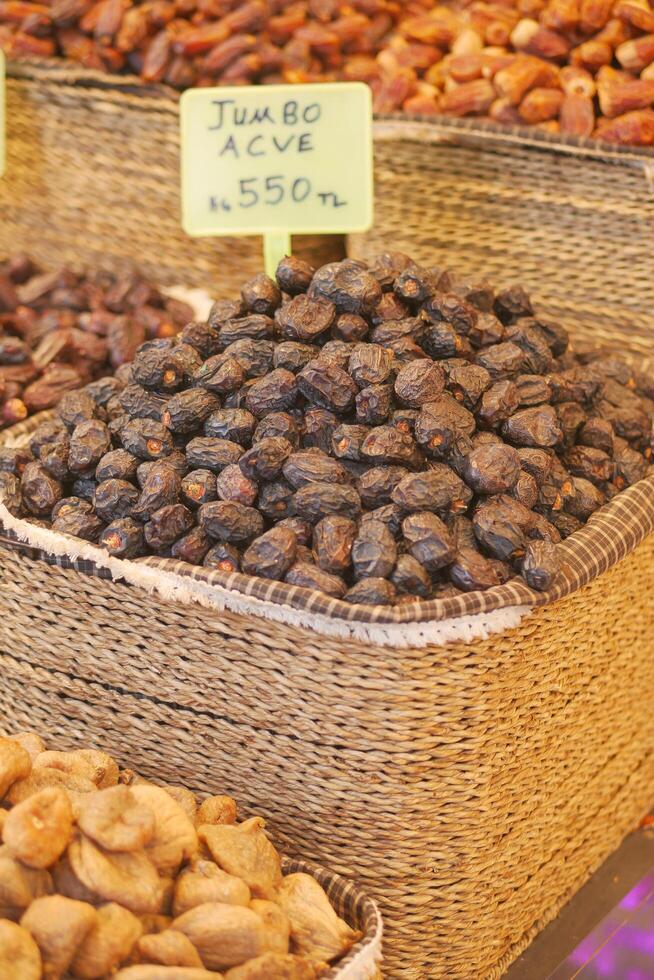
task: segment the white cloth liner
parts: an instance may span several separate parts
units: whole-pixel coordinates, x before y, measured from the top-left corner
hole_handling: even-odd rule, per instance
[[[11,515],[4,505],[0,502],[0,521],[22,541],[45,552],[58,556],[92,561],[99,567],[108,569],[113,580],[123,580],[170,601],[193,602],[219,611],[226,609],[239,614],[251,615],[299,627],[309,628],[318,633],[385,646],[403,648],[433,645],[443,646],[451,642],[472,642],[517,626],[532,609],[528,606],[519,606],[441,621],[401,624],[372,624],[346,621],[297,609],[290,606],[266,601],[215,585],[210,585],[157,568],[132,561],[112,557],[101,547],[29,523]]]
[[[373,939],[365,946],[359,952],[348,964],[337,972],[337,980],[371,980],[376,976],[377,970],[382,963],[382,938],[383,930],[382,921],[380,916],[379,927]],[[338,963],[335,968],[338,969]]]

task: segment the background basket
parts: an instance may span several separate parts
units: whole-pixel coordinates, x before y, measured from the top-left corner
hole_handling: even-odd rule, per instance
[[[81,261],[118,272],[133,262],[160,285],[180,284],[207,289],[215,296],[233,295],[247,278],[262,270],[262,246],[260,237],[191,239],[182,230],[180,220],[178,94],[162,86],[148,86],[129,76],[111,76],[58,61],[8,62],[7,73],[7,168],[0,182],[0,257],[22,248],[49,267],[68,261],[76,265]],[[295,236],[294,251],[317,265],[343,256],[344,244],[340,236]]]
[[[407,252],[415,259],[504,285],[520,282],[536,297],[539,311],[567,322],[580,339],[625,344],[637,352],[651,355],[654,344],[654,282],[652,252],[654,221],[654,150],[620,148],[592,141],[542,135],[526,128],[511,129],[473,120],[412,121],[381,119],[375,123],[375,226],[371,232],[349,237],[349,253],[367,260],[390,248]]]
[[[130,744],[129,764],[144,774],[202,791],[233,793],[247,812],[262,812],[283,850],[356,880],[381,903],[386,925],[385,976],[464,980],[497,977],[636,824],[654,802],[654,681],[652,639],[654,625],[654,534],[633,545],[654,525],[651,479],[621,495],[642,493],[649,506],[647,522],[628,553],[605,530],[597,531],[612,566],[576,591],[523,617],[517,626],[479,640],[399,649],[355,639],[322,635],[311,628],[172,599],[108,578],[88,560],[65,561],[5,537],[0,543],[0,709],[9,727],[35,728],[64,747],[93,741],[121,759]],[[605,511],[615,513],[620,496]]]

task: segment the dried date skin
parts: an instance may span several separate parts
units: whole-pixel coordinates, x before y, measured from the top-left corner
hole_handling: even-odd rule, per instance
[[[78,424],[73,431],[70,440],[69,467],[72,472],[82,473],[95,468],[101,459],[111,448],[111,435],[106,425],[102,421],[95,419]]]
[[[149,547],[156,551],[163,549],[171,545],[191,530],[194,524],[194,519],[190,510],[180,503],[165,505],[153,513],[150,518],[144,526],[144,534],[145,540]]]
[[[409,553],[427,569],[431,572],[438,571],[451,563],[455,556],[455,550],[454,543],[445,524],[435,515],[426,511],[419,511],[408,516],[402,523],[402,533],[407,544]]]
[[[328,264],[318,269],[314,275],[308,291],[310,297],[320,296],[332,302],[339,313],[352,313],[363,316],[370,315],[381,300],[382,292],[381,287],[373,275],[356,264],[346,260],[345,262]]]
[[[126,517],[131,517],[139,497],[139,493],[133,485],[123,480],[109,479],[96,486],[93,503],[94,510],[106,524]]]
[[[249,506],[253,505],[257,497],[258,491],[257,483],[245,476],[238,464],[231,464],[226,467],[216,476],[212,474],[214,480],[206,483],[206,495],[201,499],[196,500],[198,504],[209,502],[214,499],[231,500],[245,504]],[[193,507],[193,495],[197,492],[197,488],[189,486],[188,491],[190,499],[189,505]],[[193,471],[198,474],[210,471]]]
[[[41,517],[49,515],[55,505],[64,495],[62,485],[42,468],[40,463],[33,461],[26,464],[21,477],[21,489],[23,502],[29,511],[37,517]]]
[[[95,479],[99,482],[109,479],[119,479],[131,481],[135,478],[139,463],[139,459],[123,449],[115,449],[109,451],[100,458],[95,471]]]
[[[391,497],[395,487],[408,474],[408,470],[401,466],[391,465],[387,466],[372,466],[362,473],[355,483],[363,506],[368,509],[373,509],[391,502]]]
[[[576,446],[569,450],[566,456],[566,461],[572,475],[584,478],[595,484],[600,486],[611,479],[613,469],[610,457],[601,450],[582,446]]]
[[[240,544],[258,536],[263,532],[264,525],[263,520],[258,511],[251,507],[232,501],[217,501],[203,505],[199,510],[199,523],[212,538],[225,542]]]
[[[313,557],[320,568],[329,573],[344,575],[351,566],[352,558],[351,554],[352,546],[357,534],[357,524],[347,517],[336,515],[330,515],[318,522],[313,531]]]
[[[391,576],[392,583],[400,593],[427,598],[431,591],[431,578],[428,571],[416,558],[408,554],[402,554],[398,558]]]
[[[476,506],[473,516],[473,524],[475,535],[479,543],[491,556],[504,561],[509,561],[523,556],[526,548],[526,534],[532,521],[531,512],[517,501],[505,495],[500,495],[487,498]]]
[[[339,514],[345,516],[358,516],[361,510],[361,500],[356,490],[351,486],[317,482],[313,482],[304,485],[296,491],[293,500],[293,505],[295,514],[311,523],[316,523],[323,518],[331,514]]]
[[[373,385],[383,384],[389,377],[392,369],[393,361],[392,351],[377,344],[359,343],[354,348],[348,359],[347,370],[360,389]]]
[[[503,424],[502,429],[503,434],[508,441],[517,446],[521,446],[541,448],[554,447],[562,441],[563,434],[554,407],[547,405],[542,405],[534,408],[523,409],[516,412]]]
[[[281,437],[269,437],[262,439],[243,454],[239,460],[239,466],[244,476],[254,481],[271,480],[276,478],[281,472],[285,462],[292,453],[293,447],[287,440]]]
[[[246,371],[242,363],[235,357],[231,357],[224,353],[212,356],[203,363],[194,374],[194,382],[215,396],[224,396],[238,390],[244,382],[246,375]]]
[[[219,472],[227,466],[234,463],[238,463],[243,454],[243,447],[236,443],[229,440],[213,437],[204,436],[194,438],[186,446],[186,456],[189,466],[195,469],[208,469],[215,472]]]
[[[333,303],[327,298],[319,296],[310,297],[303,293],[296,296],[278,309],[275,315],[275,321],[278,326],[284,340],[311,343],[327,332],[332,326],[336,317],[336,309]]]
[[[142,555],[145,550],[145,541],[142,525],[130,518],[124,518],[111,523],[101,532],[100,543],[113,557],[132,558]]]
[[[296,562],[289,570],[285,577],[285,582],[291,585],[298,586],[309,589],[314,589],[336,598],[341,598],[345,595],[347,588],[343,579],[306,562]]]
[[[285,293],[292,296],[305,292],[310,286],[315,270],[310,264],[296,256],[287,256],[280,261],[276,271],[276,277],[279,288]]]
[[[361,447],[370,430],[368,426],[357,424],[340,424],[333,430],[331,442],[331,450],[336,457],[342,459],[347,459],[358,462],[362,462]]]
[[[325,452],[329,452],[332,442],[333,434],[338,424],[338,418],[334,413],[322,408],[311,408],[304,412],[304,430],[302,435],[301,442],[303,448],[318,448]]]
[[[358,389],[355,383],[346,371],[331,363],[318,359],[307,364],[297,376],[297,380],[299,391],[308,401],[317,406],[331,411],[337,414],[343,414],[350,410],[354,404]]]
[[[171,453],[173,449],[173,442],[171,434],[163,424],[152,419],[138,418],[129,421],[122,429],[120,435],[123,448],[141,460],[157,460],[163,458]]]
[[[137,384],[133,383],[125,386],[118,396],[119,403],[130,419],[143,418],[150,418],[159,422],[166,403],[166,398],[148,390]]]
[[[472,498],[472,492],[460,478],[445,464],[435,464],[430,470],[405,476],[398,483],[391,495],[391,500],[405,511],[432,511],[442,516],[450,512],[456,513],[465,510]]]
[[[219,543],[213,545],[206,553],[202,562],[203,566],[228,573],[237,572],[240,570],[240,555],[238,551],[234,546],[224,543]]]
[[[449,451],[456,436],[461,435],[471,436],[475,429],[475,417],[448,394],[444,392],[438,399],[423,405],[415,425],[415,438],[419,445],[430,455],[441,458]]]
[[[284,368],[295,373],[301,371],[303,367],[318,356],[319,350],[311,344],[301,343],[293,341],[285,341],[276,345],[273,356],[273,366],[276,368]]]
[[[545,591],[552,587],[561,569],[561,563],[555,545],[547,540],[530,542],[527,546],[526,553],[521,565],[521,570],[527,584],[538,591]]]
[[[204,422],[212,413],[220,408],[220,400],[209,392],[199,388],[191,388],[176,394],[166,402],[161,415],[161,422],[172,432],[186,434],[194,432],[201,428]]]
[[[275,527],[255,539],[245,552],[242,559],[242,567],[244,572],[270,579],[281,580],[288,571],[295,560],[297,547],[297,539],[295,535],[290,529]]]
[[[392,403],[392,390],[390,385],[371,385],[360,390],[355,399],[357,421],[370,427],[382,425],[387,421],[391,411]]]
[[[484,557],[475,548],[463,547],[458,552],[455,560],[449,568],[449,575],[452,582],[455,586],[465,592],[470,592],[478,590],[485,590],[500,584],[500,579],[492,561]]]
[[[464,477],[468,486],[478,494],[491,495],[510,491],[517,484],[521,470],[520,458],[515,450],[508,446],[491,444],[473,449],[467,458],[464,470]]]
[[[171,549],[171,553],[172,557],[188,562],[190,564],[201,565],[205,557],[211,546],[212,541],[207,534],[202,528],[196,526],[174,543]]]
[[[518,345],[510,341],[504,341],[500,343],[482,348],[478,352],[476,356],[476,363],[488,371],[493,381],[511,379],[525,370],[528,366],[525,354]]]
[[[518,409],[520,402],[519,390],[517,384],[509,380],[505,380],[494,383],[482,396],[480,408],[477,417],[484,426],[491,428],[506,420]]]
[[[366,577],[359,581],[347,591],[344,597],[346,601],[355,604],[386,605],[390,605],[395,601],[396,593],[394,585],[387,579],[379,577]]]
[[[346,484],[351,482],[350,476],[341,463],[316,448],[291,453],[283,464],[283,475],[296,490],[309,483],[322,482],[330,482],[340,484]]]
[[[182,489],[182,480],[179,474],[165,459],[153,464],[148,470],[144,479],[141,484],[141,492],[129,515],[140,521],[147,521],[154,512],[167,505],[179,502]]]

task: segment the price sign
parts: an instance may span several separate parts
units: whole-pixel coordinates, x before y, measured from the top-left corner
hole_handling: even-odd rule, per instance
[[[182,224],[190,236],[263,234],[265,241],[267,271],[290,249],[290,233],[340,233],[366,230],[371,226],[373,205],[371,98],[369,87],[361,83],[228,87],[187,90],[180,101],[181,137]]]
[[[5,59],[4,52],[0,49],[0,177],[4,174],[5,168],[5,102],[6,98],[5,93]]]

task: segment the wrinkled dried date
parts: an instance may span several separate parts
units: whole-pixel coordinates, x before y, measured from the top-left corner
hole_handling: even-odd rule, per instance
[[[263,275],[245,284],[240,301],[215,303],[208,324],[188,323],[178,339],[157,337],[144,343],[113,385],[105,382],[63,396],[57,421],[44,423],[31,437],[29,449],[0,451],[5,495],[12,512],[52,519],[55,529],[99,542],[118,558],[156,553],[227,573],[240,572],[320,591],[352,603],[408,603],[421,598],[446,598],[504,583],[518,572],[534,589],[550,589],[560,569],[557,545],[617,493],[650,473],[654,387],[617,357],[586,349],[576,357],[562,328],[536,319],[528,296],[519,286],[496,292],[487,284],[466,284],[445,270],[415,266],[406,255],[388,254],[371,268],[351,259],[313,271],[296,259],[282,261],[277,284]],[[113,289],[110,307],[123,301]]]

